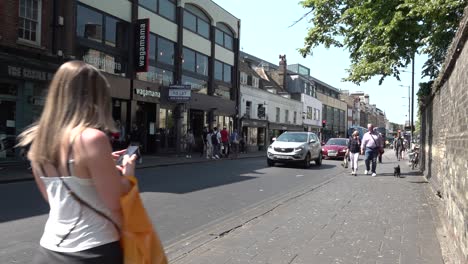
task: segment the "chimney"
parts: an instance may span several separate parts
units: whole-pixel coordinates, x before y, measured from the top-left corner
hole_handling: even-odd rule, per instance
[[[283,90],[287,91],[287,65],[286,56],[285,54],[283,55],[279,55],[279,60],[280,58],[278,73],[281,81],[280,85],[283,89]]]

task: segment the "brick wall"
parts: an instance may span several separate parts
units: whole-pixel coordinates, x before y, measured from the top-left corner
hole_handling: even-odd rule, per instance
[[[33,45],[29,45],[18,42],[18,28],[19,0],[2,0],[0,3],[0,45],[5,46],[14,47],[23,50],[40,53],[48,53],[51,47],[52,31],[52,20],[53,0],[41,0],[42,3],[41,8],[41,43],[36,47]]]
[[[448,55],[441,73],[433,86],[431,97],[422,108],[422,129],[421,133],[423,154],[422,161],[422,169],[429,180],[435,193],[441,196],[444,209],[444,213],[441,220],[453,243],[453,247],[457,253],[456,259],[452,259],[453,263],[468,263],[468,155],[468,74],[468,46],[466,42],[468,35],[468,15],[465,11],[465,16],[460,25],[459,30],[449,50]]]

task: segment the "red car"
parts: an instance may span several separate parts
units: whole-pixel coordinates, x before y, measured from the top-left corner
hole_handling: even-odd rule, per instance
[[[322,155],[324,159],[339,159],[343,160],[346,152],[348,148],[348,145],[349,139],[343,138],[330,138],[325,145],[322,146]]]

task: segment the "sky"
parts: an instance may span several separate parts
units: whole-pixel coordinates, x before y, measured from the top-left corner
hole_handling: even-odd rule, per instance
[[[376,77],[358,86],[350,82],[342,82],[343,78],[347,77],[346,69],[350,67],[349,52],[343,49],[318,47],[313,50],[313,56],[302,57],[296,49],[303,47],[305,36],[310,25],[305,19],[290,28],[290,26],[308,11],[298,4],[299,0],[212,0],[233,15],[241,20],[240,48],[245,52],[272,63],[278,64],[280,54],[286,54],[287,64],[294,64],[298,63],[310,68],[312,76],[336,88],[352,92],[361,91],[369,94],[370,102],[385,112],[388,121],[403,125],[408,118],[408,86],[411,86],[411,64],[405,71],[400,74],[400,81],[388,76],[381,85],[378,84],[380,77]],[[428,79],[421,80],[421,69],[425,59],[417,56],[415,60],[415,99],[419,83]],[[417,115],[417,101],[414,101],[414,123],[416,123]]]

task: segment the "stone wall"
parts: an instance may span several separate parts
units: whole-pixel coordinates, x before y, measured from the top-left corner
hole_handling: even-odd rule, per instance
[[[466,42],[468,34],[468,17],[466,11],[465,16],[461,23],[457,34],[449,50],[445,63],[439,76],[433,85],[431,94],[422,107],[421,140],[423,153],[421,169],[430,183],[435,195],[440,195],[444,210],[441,220],[443,226],[453,242],[452,246],[457,253],[456,259],[453,259],[453,263],[468,263],[468,73],[468,46]]]

